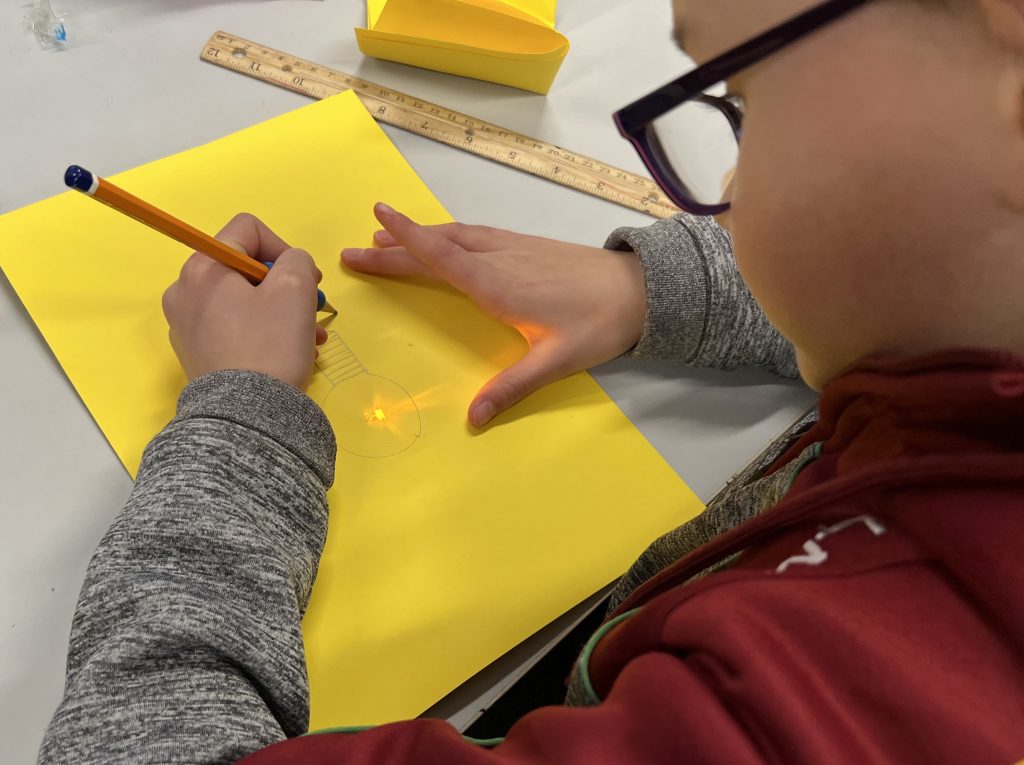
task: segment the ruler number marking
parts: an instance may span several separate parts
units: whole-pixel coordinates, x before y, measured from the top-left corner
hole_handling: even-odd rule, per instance
[[[661,193],[651,180],[538,140],[375,84],[282,53],[218,31],[205,48],[203,59],[320,100],[347,88],[353,89],[378,120],[513,167],[520,170],[657,217],[669,217],[678,211]],[[626,186],[609,186],[602,176],[621,182]],[[507,148],[510,143],[517,147],[525,147],[527,154]],[[325,87],[306,83],[309,75]],[[307,72],[307,77],[295,73],[292,69]],[[576,165],[580,169],[575,170],[563,164]],[[650,192],[641,197],[644,189]]]

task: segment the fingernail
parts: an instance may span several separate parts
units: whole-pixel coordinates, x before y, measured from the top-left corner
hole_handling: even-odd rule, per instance
[[[341,257],[344,259],[348,259],[357,258],[361,256],[365,249],[359,248],[344,248],[341,253]]]
[[[471,414],[471,419],[474,426],[480,427],[488,423],[496,415],[496,409],[493,403],[489,401],[484,401],[477,405],[473,410]]]
[[[382,202],[378,202],[375,206],[376,211],[383,214],[388,215],[395,215],[396,211],[388,205]]]

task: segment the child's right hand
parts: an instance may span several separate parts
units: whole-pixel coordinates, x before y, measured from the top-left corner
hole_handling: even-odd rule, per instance
[[[644,327],[646,303],[643,269],[636,254],[578,245],[491,228],[454,223],[436,226],[422,226],[388,207],[379,203],[373,211],[385,230],[375,236],[377,248],[346,249],[342,254],[344,264],[356,271],[388,276],[420,276],[444,280],[473,299],[488,313],[520,331],[531,347],[523,358],[491,379],[469,405],[469,422],[478,427],[544,385],[619,356],[638,343]]]
[[[219,370],[238,369],[257,371],[277,378],[303,391],[310,381],[317,346],[326,340],[326,333],[316,322],[316,286],[322,276],[307,252],[291,248],[258,219],[249,214],[240,214],[231,220],[216,238],[262,262],[273,261],[276,265],[260,285],[254,287],[242,275],[198,252],[185,263],[178,280],[164,293],[163,306],[170,330],[170,341],[189,379]]]

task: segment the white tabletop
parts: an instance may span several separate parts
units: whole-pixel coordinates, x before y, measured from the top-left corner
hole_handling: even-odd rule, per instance
[[[669,0],[561,0],[558,25],[574,45],[548,97],[361,57],[351,28],[363,24],[364,2],[349,0],[55,0],[71,11],[66,23],[74,44],[62,52],[43,50],[21,21],[31,3],[21,0],[0,10],[0,47],[6,72],[0,87],[0,213],[60,192],[63,168],[78,161],[106,176],[213,139],[302,105],[304,98],[198,61],[203,42],[219,28],[640,172],[642,168],[629,145],[617,135],[609,115],[617,108],[688,68],[688,62],[671,46]],[[44,728],[61,693],[68,632],[77,594],[90,554],[128,495],[131,483],[4,277],[0,277],[0,358],[6,359],[0,383],[0,739],[6,763],[32,762]],[[690,486],[705,500],[814,401],[808,390],[759,372],[722,373],[687,370],[677,365],[616,362],[598,370],[595,376]],[[647,225],[649,218],[388,127],[397,146],[455,218],[596,245],[617,225]],[[506,661],[492,671],[506,674],[518,662]],[[478,705],[479,680],[465,702]]]

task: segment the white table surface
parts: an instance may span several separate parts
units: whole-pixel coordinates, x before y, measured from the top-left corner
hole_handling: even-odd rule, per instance
[[[74,44],[62,52],[43,50],[22,22],[31,2],[15,0],[0,10],[0,48],[6,73],[0,83],[0,213],[60,192],[63,168],[77,161],[106,176],[214,139],[304,104],[304,98],[198,61],[202,43],[219,28],[640,172],[642,168],[629,145],[617,135],[609,115],[617,108],[681,72],[690,65],[671,45],[669,0],[561,0],[558,25],[574,45],[548,97],[361,57],[351,29],[363,23],[362,0],[56,0],[72,12],[66,22]],[[68,632],[76,598],[90,554],[130,492],[130,481],[5,279],[0,277],[0,552],[0,759],[5,763],[32,762],[44,727],[61,693]],[[615,362],[597,371],[596,378],[699,496],[706,499],[812,403],[814,397],[798,383],[783,382],[759,372],[723,373],[687,370],[676,365]],[[598,245],[614,226],[649,224],[644,216],[387,127],[400,150],[456,219]],[[558,625],[444,702],[444,715],[464,724],[493,686],[559,631]]]

